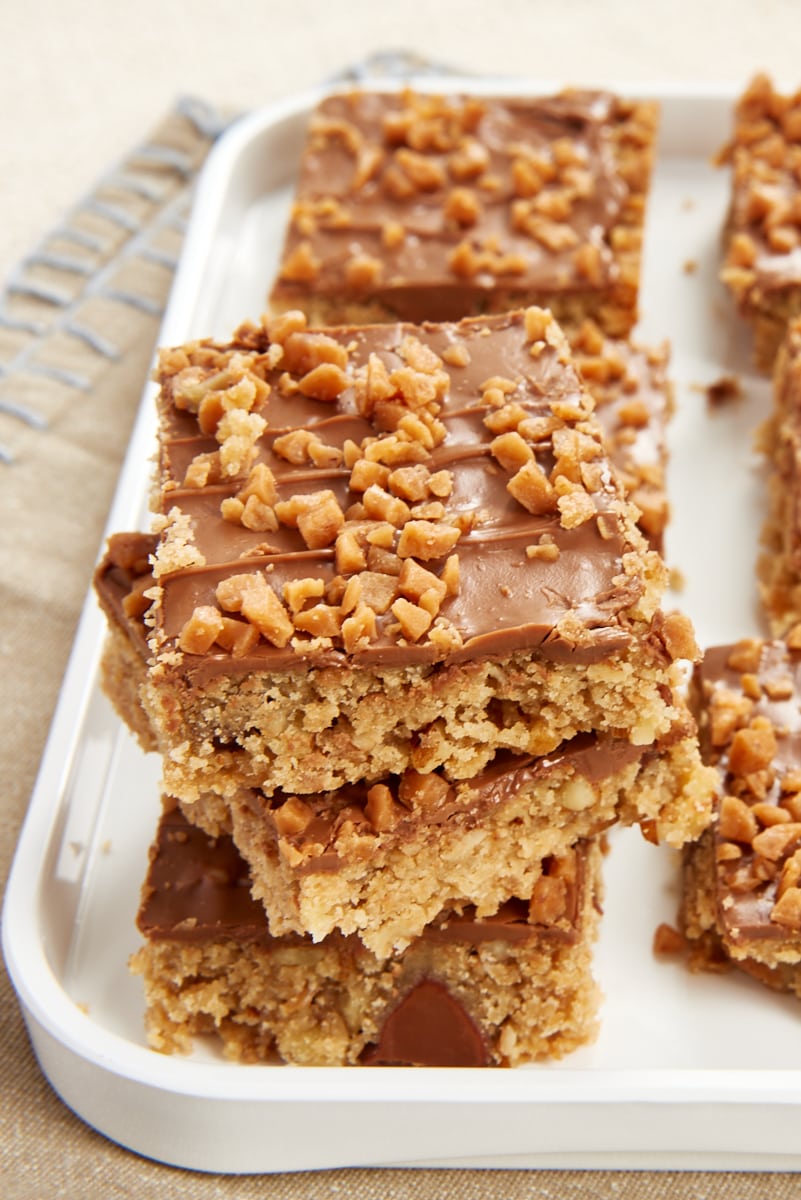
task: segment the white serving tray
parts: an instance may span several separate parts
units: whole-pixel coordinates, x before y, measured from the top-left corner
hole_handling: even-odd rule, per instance
[[[657,923],[674,921],[677,905],[676,859],[629,830],[616,833],[607,867],[607,900],[596,970],[606,995],[600,1039],[561,1063],[512,1071],[297,1068],[231,1065],[205,1044],[189,1057],[159,1057],[144,1044],[140,981],[129,976],[125,962],[138,943],[134,916],[158,809],[159,760],[142,754],[98,690],[96,671],[105,627],[91,594],[87,601],[8,886],[2,927],[5,956],[42,1069],[62,1099],[97,1130],[143,1155],[177,1165],[217,1172],[243,1173],[363,1165],[798,1169],[801,1165],[801,1022],[797,1000],[771,994],[743,976],[690,976],[679,963],[655,960],[650,946]],[[752,450],[753,432],[767,409],[769,386],[749,371],[749,338],[716,281],[719,235],[726,204],[727,176],[708,161],[727,136],[735,91],[662,87],[648,92],[662,103],[661,147],[649,210],[640,337],[672,342],[678,409],[671,433],[673,518],[666,555],[687,581],[678,601],[694,620],[702,645],[760,632],[754,573],[765,486]],[[205,169],[161,338],[166,345],[205,335],[225,337],[243,318],[260,316],[277,259],[306,117],[319,92],[302,96],[240,120],[215,148]],[[108,532],[147,526],[146,501],[155,428],[152,387],[148,386],[108,523]],[[548,92],[555,86],[426,78],[416,82],[428,89]],[[712,412],[702,386],[734,371],[743,380],[743,399]]]

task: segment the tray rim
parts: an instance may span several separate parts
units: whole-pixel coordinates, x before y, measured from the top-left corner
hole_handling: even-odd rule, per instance
[[[384,1103],[478,1103],[490,1106],[645,1105],[661,1107],[721,1105],[728,1110],[757,1104],[797,1108],[801,1103],[801,1070],[648,1068],[623,1070],[560,1066],[557,1071],[494,1072],[416,1068],[374,1068],[368,1074],[340,1068],[232,1068],[230,1064],[183,1061],[178,1072],[174,1062],[95,1024],[64,991],[48,961],[38,928],[40,848],[48,842],[70,771],[96,675],[105,627],[90,586],[84,602],[64,679],[9,875],[3,909],[2,944],[6,964],[43,1070],[67,1103],[82,1115],[79,1100],[65,1094],[64,1068],[75,1058],[100,1078],[109,1076],[177,1097],[266,1104],[291,1102]],[[157,344],[176,344],[188,336],[186,325],[204,268],[208,229],[215,227],[233,166],[246,146],[265,129],[305,112],[332,87],[320,85],[239,117],[214,146],[201,173],[185,241]],[[147,382],[102,538],[137,523],[155,437],[154,384]],[[546,94],[560,85],[541,81],[427,75],[400,81],[360,79],[357,86],[394,90],[406,83],[431,90]],[[730,106],[740,88],[726,83],[616,84],[610,90],[634,98]],[[801,1150],[797,1156],[782,1156],[801,1165]]]

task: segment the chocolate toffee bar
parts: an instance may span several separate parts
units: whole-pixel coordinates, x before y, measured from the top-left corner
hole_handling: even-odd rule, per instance
[[[737,302],[740,313],[753,326],[755,362],[764,370],[770,370],[790,319],[801,315],[801,91],[786,96],[779,94],[766,74],[757,75],[737,102],[732,140],[721,152],[720,161],[732,165],[732,196],[724,234],[725,256],[721,276]]]
[[[333,791],[347,783],[442,769],[451,780],[470,779],[502,750],[539,757],[582,732],[606,733],[648,747],[684,720],[674,694],[677,661],[695,655],[687,620],[658,609],[666,572],[658,555],[646,548],[610,467],[592,407],[559,329],[547,313],[531,311],[446,326],[387,326],[310,333],[297,315],[242,328],[228,346],[204,342],[164,353],[160,370],[162,419],[161,516],[148,621],[151,660],[142,696],[165,763],[166,791],[188,805],[211,793],[229,801],[243,788],[296,794]],[[695,804],[662,831],[676,843],[696,834],[706,817]]]
[[[386,955],[418,936],[439,911],[456,899],[472,902],[481,916],[493,912],[511,891],[527,895],[540,875],[542,861],[617,822],[640,822],[650,838],[675,840],[675,831],[695,808],[698,822],[707,811],[712,778],[698,771],[695,726],[687,713],[656,746],[637,746],[611,735],[582,734],[543,758],[501,753],[473,779],[451,782],[440,772],[409,772],[371,784],[359,781],[330,794],[271,794],[244,788],[226,803],[212,793],[184,806],[192,821],[213,835],[231,831],[251,870],[254,893],[267,908],[273,932],[307,932],[318,940],[334,930],[358,934],[375,953]],[[108,643],[106,678],[115,685],[117,709],[127,721],[145,677],[142,597],[152,579],[146,561],[155,539],[145,534],[114,536],[97,573],[98,593],[116,632]]]
[[[772,633],[776,636],[787,635],[789,629],[801,621],[801,437],[801,318],[791,322],[777,356],[774,370],[772,414],[761,430],[761,448],[766,457],[769,473],[769,496],[768,515],[761,538],[765,548],[759,559],[760,590]]]
[[[581,735],[544,758],[502,754],[472,779],[450,782],[438,771],[422,775],[413,771],[372,784],[351,784],[334,793],[305,795],[276,793],[268,799],[259,791],[242,791],[229,803],[234,840],[250,867],[254,895],[263,901],[273,932],[307,932],[317,941],[336,930],[356,934],[375,954],[386,955],[409,944],[442,909],[459,900],[472,903],[480,917],[493,913],[509,894],[528,895],[538,882],[544,859],[565,854],[577,840],[598,834],[617,821],[628,824],[638,820],[654,841],[668,828],[687,821],[687,813],[705,814],[710,782],[696,767],[697,741],[690,721],[657,747],[639,747],[610,736]],[[200,801],[186,808],[192,820],[216,831],[215,808]]]
[[[710,649],[696,670],[694,692],[705,756],[717,771],[716,822],[696,844],[685,849],[685,892],[683,923],[695,966],[717,968],[729,961],[774,988],[801,994],[801,712],[800,708],[801,652],[781,641],[749,639],[736,644]]]
[[[143,976],[147,1003],[146,1023],[151,1046],[163,1052],[190,1051],[195,1035],[218,1034],[227,1057],[246,1062],[278,1060],[301,1065],[513,1066],[538,1059],[557,1058],[594,1038],[599,992],[591,974],[591,948],[597,931],[600,851],[595,843],[584,843],[561,858],[550,860],[529,897],[508,900],[493,917],[481,921],[467,905],[440,913],[404,952],[384,957],[372,955],[358,939],[335,934],[316,944],[304,936],[272,936],[261,907],[251,898],[247,869],[229,837],[212,838],[185,822],[178,811],[164,815],[152,851],[138,922],[146,943],[132,959],[132,969]]]
[[[643,219],[653,161],[657,111],[653,104],[629,102],[608,93],[574,90],[543,98],[476,97],[354,91],[326,97],[311,117],[290,224],[270,303],[274,311],[301,308],[314,324],[449,320],[535,304],[550,308],[560,322],[574,324],[591,315],[611,336],[625,336],[636,321]]]

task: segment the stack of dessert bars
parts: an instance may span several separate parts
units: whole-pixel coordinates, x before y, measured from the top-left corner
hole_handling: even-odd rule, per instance
[[[145,979],[149,1039],[158,1050],[189,1049],[196,1034],[217,1033],[231,1058],[325,1065],[513,1065],[562,1055],[595,1036],[599,993],[590,968],[600,912],[603,833],[616,822],[639,823],[647,839],[677,847],[700,836],[710,819],[713,772],[701,764],[695,724],[680,690],[687,663],[698,655],[689,621],[663,609],[664,425],[670,410],[666,352],[630,345],[656,118],[653,108],[578,90],[543,99],[426,96],[409,92],[336,94],[313,113],[280,271],[262,321],[245,321],[226,344],[205,340],[162,351],[158,365],[160,433],[153,532],[113,536],[95,579],[109,625],[103,681],[120,714],[163,763],[164,808],[138,915],[144,942],[132,965]]]

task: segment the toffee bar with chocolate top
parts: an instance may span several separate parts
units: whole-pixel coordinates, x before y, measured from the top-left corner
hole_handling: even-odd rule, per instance
[[[153,565],[157,596],[149,615],[152,662],[143,696],[165,760],[166,791],[189,804],[210,791],[228,799],[243,787],[311,794],[407,771],[444,769],[451,778],[470,778],[502,750],[541,756],[581,732],[607,732],[645,746],[667,734],[679,716],[673,692],[678,662],[697,653],[689,621],[659,609],[667,572],[658,554],[648,549],[612,470],[593,408],[563,335],[549,313],[535,309],[452,325],[386,326],[309,331],[298,313],[242,327],[227,346],[205,341],[162,353],[160,369],[162,426],[160,535]]]
[[[801,316],[790,323],[776,359],[774,371],[772,412],[760,431],[760,448],[765,456],[768,468],[768,515],[762,531],[763,552],[760,556],[758,569],[761,596],[773,636],[787,636],[790,629],[801,621]]]
[[[512,1066],[539,1059],[557,1058],[595,1038],[599,993],[591,973],[591,947],[597,933],[600,851],[596,843],[584,843],[561,858],[550,860],[529,898],[507,900],[494,916],[480,921],[468,906],[441,913],[403,953],[378,958],[356,939],[333,935],[316,945],[303,936],[272,936],[262,909],[250,896],[248,872],[229,837],[210,838],[173,811],[163,816],[153,848],[137,923],[146,943],[132,958],[132,970],[143,976],[147,1003],[146,1023],[151,1046],[163,1052],[190,1051],[195,1035],[218,1034],[227,1057],[246,1062],[279,1060],[300,1065]]]
[[[789,320],[801,315],[801,89],[791,96],[778,93],[767,75],[758,74],[737,102],[732,140],[720,151],[719,160],[732,167],[732,195],[724,233],[724,264],[720,276],[737,302],[739,312],[753,328],[755,362],[763,370],[770,372]]]
[[[612,336],[626,336],[636,321],[644,211],[654,157],[657,107],[649,103],[633,103],[607,93],[573,89],[543,98],[426,95],[413,92],[351,92],[327,96],[311,116],[292,213],[278,273],[269,301],[274,311],[302,308],[316,325],[391,320],[444,321],[535,304],[550,308],[561,322],[575,325],[590,315]]]
[[[510,891],[526,896],[536,886],[545,858],[566,853],[579,839],[594,836],[615,823],[639,822],[654,840],[694,812],[698,826],[708,818],[707,799],[712,780],[696,770],[697,740],[690,720],[657,747],[639,747],[607,735],[581,735],[542,758],[502,754],[474,778],[450,783],[438,771],[422,775],[413,771],[369,785],[353,783],[332,794],[263,796],[259,791],[242,791],[230,804],[234,840],[251,869],[254,895],[262,900],[274,932],[307,932],[317,941],[336,930],[357,936],[378,956],[406,947],[442,909],[459,900],[472,903],[481,917],[494,911]],[[215,806],[200,802],[183,806],[190,819],[215,831]]]
[[[687,712],[656,746],[637,746],[613,736],[582,734],[544,758],[501,753],[474,778],[450,783],[441,772],[409,772],[373,783],[357,782],[330,794],[289,794],[278,790],[267,800],[259,790],[243,789],[227,803],[210,793],[182,806],[191,820],[212,835],[233,831],[238,847],[250,866],[255,894],[263,900],[274,932],[298,931],[320,938],[335,930],[358,934],[371,950],[384,955],[416,938],[440,910],[457,898],[477,906],[479,913],[492,912],[511,890],[527,895],[540,875],[542,860],[617,822],[639,822],[652,840],[676,841],[676,827],[686,828],[690,817],[699,830],[708,815],[713,772],[698,772],[696,730]],[[141,564],[154,540],[145,534],[113,537],[95,578],[98,593],[114,627],[104,655],[105,678],[117,687],[112,699],[127,721],[145,678],[142,596],[150,576],[136,576],[128,563]]]
[[[801,997],[801,672],[801,650],[778,640],[747,639],[734,645],[710,648],[696,671],[693,690],[705,757],[717,770],[716,822],[697,844],[685,849],[685,892],[682,924],[691,946],[691,963],[715,967],[728,961],[777,989],[793,991]]]

